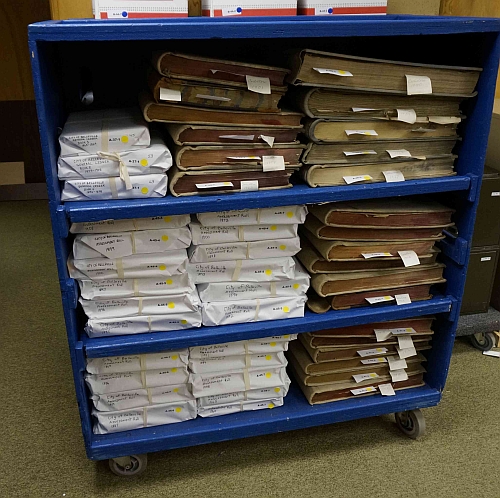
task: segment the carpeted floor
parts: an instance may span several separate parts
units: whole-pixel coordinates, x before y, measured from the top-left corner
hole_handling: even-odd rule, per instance
[[[86,459],[74,394],[46,202],[0,203],[0,354],[0,391],[2,402],[0,410],[0,496],[7,498],[82,497],[204,497],[287,497],[389,498],[394,497],[500,497],[499,471],[500,455],[500,360],[482,355],[463,339],[457,340],[443,403],[425,411],[428,432],[423,440],[411,441],[399,433],[391,416],[375,418],[268,436],[151,454],[146,474],[135,480],[123,480],[109,473],[106,462],[94,463]]]

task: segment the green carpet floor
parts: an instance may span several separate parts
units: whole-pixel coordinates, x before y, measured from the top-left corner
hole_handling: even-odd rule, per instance
[[[59,293],[48,211],[46,202],[0,203],[0,355],[1,422],[0,427],[0,497],[20,497],[105,497],[109,498],[148,497],[239,497],[313,497],[366,498],[417,497],[500,497],[499,465],[500,461],[500,359],[481,355],[463,339],[457,341],[443,401],[438,407],[426,409],[427,435],[420,441],[411,441],[399,433],[391,416],[386,416],[274,435],[151,454],[146,474],[135,480],[124,480],[111,474],[106,463],[86,460],[75,397]]]

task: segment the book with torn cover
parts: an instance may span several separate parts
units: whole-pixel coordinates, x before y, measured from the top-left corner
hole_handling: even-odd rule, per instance
[[[424,64],[409,62],[392,61],[347,55],[304,49],[294,54],[291,59],[292,72],[287,79],[289,83],[296,85],[347,89],[359,91],[364,91],[410,95],[415,94],[426,94],[467,97],[473,96],[476,84],[482,69],[475,67],[466,67]]]

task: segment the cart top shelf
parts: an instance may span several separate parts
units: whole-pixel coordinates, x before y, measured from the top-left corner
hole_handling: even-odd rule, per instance
[[[427,16],[389,15],[384,16],[314,16],[218,18],[196,17],[173,19],[107,20],[84,19],[60,21],[47,21],[29,25],[30,41],[82,41],[147,40],[228,38],[291,38],[373,36],[426,35],[444,35],[448,34],[500,32],[500,19]]]

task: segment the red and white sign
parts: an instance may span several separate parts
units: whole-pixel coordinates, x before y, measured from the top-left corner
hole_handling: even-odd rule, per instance
[[[334,0],[330,1],[326,0],[298,0],[298,15],[313,15],[317,16],[338,15],[382,15],[387,13],[387,0]]]
[[[243,16],[293,16],[297,15],[297,0],[202,0],[202,15],[210,17]]]
[[[136,19],[159,18],[188,17],[188,0],[94,0],[93,5],[94,17],[97,19],[114,19],[118,20]]]

